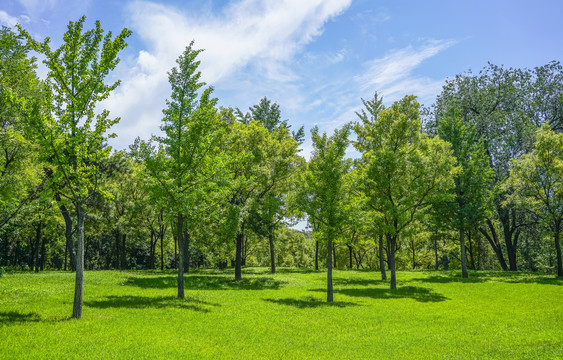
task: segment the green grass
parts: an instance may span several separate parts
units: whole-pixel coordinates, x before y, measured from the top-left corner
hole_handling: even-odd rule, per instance
[[[550,276],[525,273],[471,273],[469,279],[461,280],[456,272],[398,272],[398,291],[389,291],[387,282],[380,281],[378,272],[356,271],[334,271],[335,303],[325,303],[326,273],[293,269],[281,269],[273,276],[263,268],[244,269],[242,282],[234,282],[232,272],[206,271],[195,272],[186,276],[186,300],[175,299],[176,281],[174,273],[101,271],[85,273],[83,320],[68,319],[72,309],[74,274],[59,272],[4,274],[0,279],[0,359],[76,359],[117,358],[152,359],[156,358],[191,359],[219,358],[226,359],[372,359],[376,358],[391,359],[559,359],[563,358],[563,282]]]

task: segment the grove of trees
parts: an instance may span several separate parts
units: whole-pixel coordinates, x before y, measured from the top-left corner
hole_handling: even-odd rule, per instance
[[[50,40],[36,41],[22,27],[0,29],[0,269],[39,271],[49,269],[76,271],[73,317],[82,317],[84,270],[113,269],[178,269],[178,297],[184,297],[184,274],[197,267],[234,267],[235,280],[241,280],[244,266],[268,266],[273,274],[277,266],[316,267],[326,259],[328,301],[333,301],[332,268],[374,269],[385,281],[390,271],[390,289],[397,289],[397,269],[459,269],[461,277],[469,277],[469,270],[544,271],[563,276],[560,239],[563,223],[563,67],[557,61],[532,69],[508,69],[490,64],[477,74],[463,73],[447,81],[433,106],[423,109],[412,94],[387,106],[377,92],[370,101],[362,99],[363,109],[356,113],[358,120],[328,134],[311,129],[313,150],[308,161],[299,148],[306,136],[303,126],[293,132],[288,120],[282,120],[280,106],[267,97],[247,111],[219,106],[212,89],[200,80],[198,51],[191,41],[168,74],[171,92],[160,119],[162,133],[145,140],[138,138],[126,150],[114,151],[107,143],[111,126],[119,122],[98,106],[120,83],[106,83],[131,32],[125,28],[116,36],[103,31],[98,21],[91,30],[84,30],[85,17],[70,23],[59,48],[51,49]],[[41,55],[48,70],[46,80],[37,77],[35,52]],[[310,224],[305,231],[292,227],[304,219]],[[346,155],[353,146],[361,154],[355,159]]]

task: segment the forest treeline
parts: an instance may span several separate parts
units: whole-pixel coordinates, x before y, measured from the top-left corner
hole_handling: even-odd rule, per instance
[[[235,267],[235,279],[240,279],[244,265],[285,266],[328,268],[329,302],[331,298],[331,268],[375,269],[396,288],[396,269],[460,269],[465,278],[469,269],[487,269],[548,271],[563,275],[559,237],[563,221],[563,68],[557,61],[532,69],[514,69],[490,64],[477,74],[466,72],[446,81],[432,108],[422,108],[414,96],[408,96],[386,107],[378,94],[365,100],[356,121],[334,131],[332,135],[311,129],[313,152],[307,161],[299,148],[306,136],[303,126],[293,130],[276,103],[264,97],[247,111],[220,107],[211,87],[200,81],[198,51],[191,42],[168,74],[171,91],[160,119],[162,133],[147,140],[138,139],[126,150],[112,151],[106,141],[114,136],[110,128],[119,121],[98,106],[120,83],[107,83],[107,77],[119,62],[118,56],[131,33],[127,28],[114,37],[111,32],[105,34],[98,21],[92,29],[84,30],[85,17],[70,23],[60,48],[52,49],[48,38],[40,43],[19,26],[15,29],[3,27],[0,33],[0,265],[5,269],[70,269],[77,272],[74,317],[81,317],[83,269],[178,269],[178,297],[183,297],[183,273],[194,267]],[[37,78],[35,53],[41,55],[49,72],[45,81]],[[291,226],[306,218],[308,231],[294,230]],[[358,159],[346,156],[351,148],[360,152]]]

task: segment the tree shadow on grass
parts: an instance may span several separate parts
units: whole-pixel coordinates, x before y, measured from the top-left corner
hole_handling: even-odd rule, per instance
[[[235,282],[231,277],[211,275],[189,275],[184,277],[184,285],[187,290],[278,290],[285,282],[277,280],[271,277],[260,277],[244,278]],[[177,278],[170,276],[144,277],[135,276],[137,277],[131,277],[126,280],[125,285],[136,286],[143,288],[173,288],[177,287]]]
[[[378,285],[385,284],[388,282],[383,280],[369,279],[339,278],[335,278],[333,283],[335,284],[333,285],[340,285],[347,286],[345,285],[360,286],[373,286]]]
[[[102,300],[84,302],[85,306],[96,308],[129,308],[133,309],[154,308],[179,308],[203,312],[210,312],[209,308],[203,306],[221,306],[218,304],[204,301],[194,298],[187,297],[184,299],[180,299],[172,297],[167,297],[163,296],[157,297],[131,296],[126,295],[124,296],[109,296]]]
[[[548,275],[528,273],[524,272],[511,272],[489,271],[481,271],[477,272],[470,272],[469,277],[463,279],[459,273],[444,273],[421,278],[412,279],[411,281],[415,281],[427,283],[475,283],[494,282],[517,283],[532,283],[563,286],[563,279]]]
[[[282,305],[294,306],[294,307],[302,309],[309,308],[314,308],[326,306],[331,307],[337,307],[341,308],[351,306],[357,306],[358,304],[350,302],[336,301],[329,303],[324,300],[310,296],[302,298],[299,299],[295,298],[273,299],[264,299],[262,300]]]
[[[15,323],[34,322],[38,322],[42,321],[41,317],[36,313],[33,312],[29,313],[22,313],[15,311],[10,311],[6,312],[0,312],[0,323],[4,324]]]
[[[450,299],[427,288],[410,286],[402,286],[395,290],[379,288],[355,288],[334,290],[335,293],[341,294],[352,297],[367,297],[375,299],[394,299],[409,298],[419,302],[441,302]],[[309,291],[326,292],[326,289],[312,289]]]

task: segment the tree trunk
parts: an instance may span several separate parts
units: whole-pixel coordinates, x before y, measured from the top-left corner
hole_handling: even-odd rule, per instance
[[[556,251],[557,263],[557,276],[559,277],[563,277],[562,255],[560,243],[560,242],[561,220],[557,220],[555,224],[554,239]]]
[[[349,268],[352,269],[353,267],[353,262],[352,264],[353,258],[353,248],[352,246],[347,244],[347,245],[349,249]]]
[[[73,310],[72,318],[80,319],[82,316],[83,292],[84,266],[84,219],[85,215],[82,207],[82,203],[78,202],[76,206],[77,224],[77,245],[76,268],[76,277]]]
[[[465,241],[464,234],[463,219],[460,224],[459,231],[460,246],[461,256],[462,278],[468,278],[467,264],[467,260],[465,248]]]
[[[479,230],[484,237],[486,238],[493,249],[496,255],[500,265],[503,271],[508,271],[508,267],[505,260],[502,252],[502,248],[500,245],[496,231],[490,219],[487,219],[486,222],[491,232],[491,235],[488,234],[487,231],[480,227]]]
[[[72,219],[70,215],[66,206],[61,203],[61,198],[59,194],[55,194],[55,198],[58,204],[65,222],[65,230],[66,248],[70,261],[70,265],[71,271],[76,271],[76,262],[77,264],[74,248],[72,236]],[[65,264],[65,271],[66,269],[66,262]]]
[[[242,228],[241,228],[236,237],[236,248],[235,269],[235,280],[241,280],[242,278],[242,249],[244,233],[244,229]]]
[[[389,249],[389,267],[391,272],[390,287],[392,290],[397,288],[396,283],[396,269],[395,264],[396,242],[396,236],[392,236],[388,234],[387,236]]]
[[[379,235],[379,263],[381,274],[382,281],[383,280],[387,280],[385,265],[384,255],[383,242],[383,235]]]
[[[183,215],[178,213],[177,217],[176,236],[179,249],[178,274],[177,282],[178,292],[178,298],[184,298],[184,262],[182,261],[184,252],[183,239]]]
[[[275,259],[274,238],[274,235],[273,230],[270,226],[269,232],[268,230],[269,244],[270,251],[271,269],[271,273],[273,274],[276,272]]]
[[[334,248],[333,247],[331,234],[329,234],[329,236],[327,244],[327,302],[333,302],[333,291],[332,270],[332,257]]]
[[[318,263],[319,247],[319,243],[317,239],[316,243],[315,258],[315,270],[319,270]]]

